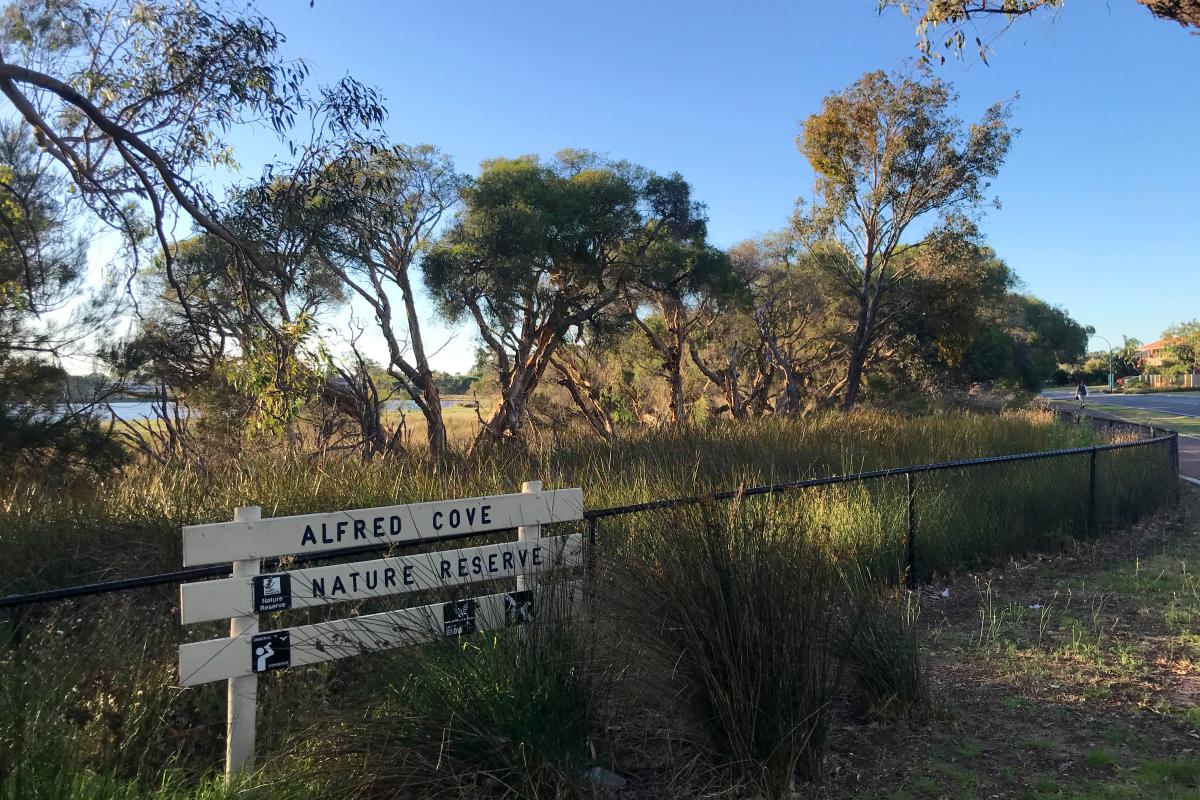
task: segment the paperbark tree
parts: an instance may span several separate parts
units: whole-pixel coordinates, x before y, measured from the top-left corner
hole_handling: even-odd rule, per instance
[[[678,174],[652,179],[645,189],[659,217],[671,222],[647,255],[647,269],[629,286],[624,298],[629,317],[660,357],[660,374],[668,385],[671,421],[677,427],[685,424],[687,418],[684,393],[683,364],[689,350],[688,343],[694,331],[724,309],[739,289],[739,282],[731,267],[728,255],[707,243],[707,218],[703,205],[692,201],[690,186]],[[640,312],[645,306],[653,310],[657,320],[647,320]]]
[[[925,79],[871,72],[847,89],[825,98],[822,111],[807,118],[796,143],[816,174],[812,204],[799,203],[793,228],[823,269],[836,278],[854,307],[844,354],[845,372],[834,391],[843,411],[853,408],[858,399],[864,370],[885,316],[880,316],[889,293],[910,277],[921,250],[947,237],[972,238],[975,229],[969,216],[979,210],[990,178],[996,175],[1014,135],[1008,124],[1009,108],[1000,102],[990,107],[979,122],[966,127],[950,113],[956,98],[949,85],[936,78]],[[905,235],[920,228],[916,241],[905,241]]]
[[[745,313],[752,321],[765,356],[782,379],[782,389],[774,400],[773,412],[778,415],[796,416],[806,407],[827,397],[836,372],[837,327],[840,299],[836,291],[830,291],[830,278],[799,250],[794,237],[785,232],[740,243],[731,248],[731,258],[735,269],[749,288],[750,301]]]
[[[497,373],[501,398],[485,421],[474,448],[524,434],[529,399],[563,341],[578,336],[618,299],[625,286],[645,271],[647,254],[672,225],[645,190],[652,175],[623,162],[610,162],[588,153],[564,151],[549,163],[530,157],[485,161],[480,176],[464,193],[465,209],[422,263],[428,287],[451,319],[472,318],[484,346],[490,351]]]

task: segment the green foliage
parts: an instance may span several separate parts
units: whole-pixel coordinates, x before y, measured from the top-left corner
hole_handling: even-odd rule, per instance
[[[497,440],[522,431],[530,398],[560,346],[613,321],[605,313],[631,283],[686,279],[694,273],[717,273],[727,261],[703,241],[705,226],[700,210],[690,199],[690,189],[677,174],[664,178],[624,162],[614,162],[586,152],[566,150],[547,163],[531,156],[487,161],[475,181],[463,191],[465,209],[421,263],[427,286],[450,320],[469,318],[475,322],[496,370],[502,403],[482,429],[480,442]]]
[[[1167,341],[1164,350],[1164,359],[1170,363],[1168,373],[1175,372],[1191,372],[1195,370],[1200,362],[1200,319],[1171,326],[1163,334],[1163,339]]]
[[[326,747],[334,755],[326,768],[339,771],[338,781],[352,797],[378,798],[414,795],[488,796],[522,798],[582,796],[583,772],[592,759],[591,743],[600,729],[598,716],[603,694],[585,633],[562,623],[568,610],[566,592],[552,583],[539,587],[539,624],[435,645],[406,657],[408,677],[391,685],[368,719],[330,730]]]
[[[1065,310],[1048,304],[1034,296],[1009,294],[1001,305],[993,309],[992,321],[984,325],[979,336],[967,351],[966,359],[969,375],[975,380],[1005,380],[1031,391],[1039,391],[1056,377],[1059,364],[1072,362],[1082,357],[1087,347],[1088,331],[1069,316]]]
[[[977,236],[973,219],[1008,152],[1014,133],[1008,124],[1009,106],[997,102],[975,124],[965,125],[952,114],[955,97],[952,86],[936,77],[869,72],[845,90],[826,96],[821,111],[806,118],[796,144],[817,175],[813,201],[807,206],[799,204],[792,224],[796,234],[832,278],[850,308],[847,332],[835,350],[846,369],[834,392],[843,410],[855,406],[868,363],[904,314],[920,320],[922,289],[919,278],[945,280],[955,266],[971,263],[964,255]],[[917,219],[934,220],[917,242],[903,241]],[[961,350],[969,331],[941,342]]]
[[[705,732],[717,764],[731,768],[770,798],[791,797],[797,773],[814,778],[819,772],[830,726],[830,706],[838,685],[838,666],[829,647],[841,598],[839,580],[821,544],[809,534],[804,521],[785,506],[742,501],[728,507],[673,513],[669,524],[644,526],[635,521],[631,541],[622,548],[609,577],[616,615],[642,643],[644,657],[656,659],[657,673],[666,684],[655,693],[670,698],[670,704],[691,714]]]
[[[433,376],[440,392],[445,394],[458,395],[470,393],[472,386],[480,379],[479,375],[471,373],[461,374],[454,374],[434,370]]]
[[[74,466],[90,466],[100,473],[120,461],[122,453],[101,428],[95,416],[95,401],[104,397],[105,386],[83,395],[72,393],[66,370],[60,365],[60,351],[98,322],[101,309],[90,307],[81,290],[87,245],[70,230],[75,218],[62,199],[63,180],[50,169],[27,132],[5,124],[0,127],[0,462],[0,471],[36,468],[52,474]],[[47,318],[65,310],[72,301],[80,301],[73,318],[64,325],[52,325]]]
[[[60,367],[32,358],[9,358],[0,357],[0,456],[3,460],[0,473],[28,470],[50,476],[81,468],[103,474],[123,462],[126,454],[103,428],[91,404],[85,401],[72,407],[61,406],[67,386],[67,373]]]

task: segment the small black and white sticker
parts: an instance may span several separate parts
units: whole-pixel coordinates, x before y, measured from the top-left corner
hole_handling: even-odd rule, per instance
[[[443,604],[443,612],[444,634],[448,636],[459,636],[474,633],[476,629],[476,609],[475,600],[468,599],[459,601],[453,601]]]
[[[289,609],[292,607],[291,582],[291,576],[286,573],[258,575],[253,578],[253,597],[255,613],[271,612]]]
[[[521,625],[534,622],[534,594],[531,589],[506,594],[504,598],[505,618],[507,625]]]
[[[258,673],[290,667],[290,633],[287,629],[254,635],[252,639],[252,660],[251,665],[253,673]]]

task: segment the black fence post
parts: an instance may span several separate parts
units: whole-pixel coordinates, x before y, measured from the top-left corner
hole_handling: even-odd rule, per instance
[[[1179,433],[1174,431],[1169,442],[1171,467],[1172,471],[1171,477],[1172,495],[1172,502],[1174,506],[1178,506],[1180,499],[1180,494],[1179,447]]]
[[[915,508],[915,484],[913,472],[906,472],[907,503],[907,534],[906,557],[906,586],[910,589],[915,589],[917,585],[916,564],[916,548],[915,543],[916,531]]]
[[[1089,484],[1088,499],[1087,522],[1087,531],[1090,535],[1094,535],[1097,529],[1096,510],[1097,466],[1097,451],[1094,447],[1089,454]]]
[[[597,568],[596,535],[597,521],[595,517],[592,517],[587,520],[587,537],[586,544],[587,548],[586,557],[586,578],[590,583],[595,577]]]

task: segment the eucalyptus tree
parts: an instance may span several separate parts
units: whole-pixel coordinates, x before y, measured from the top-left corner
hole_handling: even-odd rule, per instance
[[[10,124],[0,125],[0,456],[5,468],[19,463],[60,466],[81,459],[106,460],[112,455],[110,443],[97,425],[94,412],[104,398],[103,392],[82,397],[72,392],[62,356],[73,354],[72,342],[102,329],[111,309],[83,297],[87,243],[76,226],[77,212],[65,199],[63,176],[37,148],[28,132]]]
[[[447,444],[439,389],[417,307],[418,297],[413,271],[443,219],[457,203],[468,179],[457,172],[451,159],[432,146],[378,145],[351,151],[327,167],[325,183],[338,189],[331,191],[339,209],[332,224],[329,262],[343,285],[373,311],[375,323],[388,351],[387,372],[405,391],[426,419],[428,445],[433,454],[444,454]],[[393,295],[398,294],[399,310],[394,305]],[[356,370],[355,375],[366,376],[366,371]]]
[[[450,319],[473,319],[484,347],[490,352],[498,377],[501,399],[485,420],[474,447],[523,434],[530,398],[563,342],[578,340],[621,296],[627,285],[650,272],[649,254],[679,220],[670,216],[683,210],[676,204],[656,205],[652,174],[624,162],[614,162],[586,152],[564,151],[548,162],[532,156],[484,161],[479,177],[463,191],[464,208],[421,264],[428,287]]]
[[[63,165],[86,204],[121,233],[136,267],[140,245],[149,238],[160,254],[163,274],[181,299],[186,298],[175,272],[174,224],[182,218],[229,249],[245,305],[271,270],[223,219],[219,199],[206,190],[203,178],[212,167],[236,164],[226,135],[238,125],[264,126],[282,135],[294,127],[298,116],[321,106],[323,116],[343,128],[380,122],[385,114],[377,94],[347,77],[332,90],[313,93],[304,88],[308,70],[304,62],[285,59],[280,50],[285,38],[268,19],[249,10],[232,11],[218,2],[159,0],[13,0],[0,20],[0,89],[44,151]],[[184,302],[184,316],[192,322],[192,309]]]
[[[954,54],[961,54],[968,41],[967,27],[981,21],[998,18],[1005,23],[1001,33],[1018,19],[1042,13],[1055,13],[1067,4],[1064,0],[876,0],[879,11],[897,7],[904,15],[917,20],[918,46],[926,60],[944,61],[946,57],[937,51],[939,46],[932,38],[937,29],[944,26],[946,33],[939,47]],[[1175,22],[1186,28],[1200,28],[1200,0],[1135,0],[1158,18]],[[988,44],[976,33],[972,33],[973,43],[986,63]]]
[[[991,106],[977,123],[967,126],[951,114],[956,98],[950,86],[939,79],[872,71],[846,89],[825,98],[822,110],[805,120],[796,144],[816,173],[813,199],[810,204],[799,203],[793,226],[802,243],[836,281],[853,309],[843,353],[845,372],[831,393],[847,411],[858,401],[864,370],[882,332],[894,319],[886,308],[889,296],[913,276],[924,252],[951,238],[973,238],[973,217],[982,205],[990,179],[996,175],[1008,151],[1013,134],[1008,124],[1009,107],[1001,102]]]
[[[727,254],[707,242],[707,218],[704,206],[691,199],[691,186],[677,173],[664,177],[655,177],[646,182],[645,193],[654,214],[654,224],[662,226],[661,234],[647,252],[646,266],[627,287],[624,300],[631,321],[641,331],[660,358],[659,372],[668,385],[671,418],[674,425],[682,426],[686,421],[683,369],[692,334],[727,309],[740,287]],[[647,320],[640,311],[647,306],[655,316]]]

